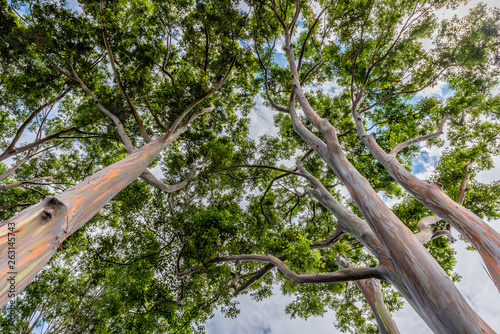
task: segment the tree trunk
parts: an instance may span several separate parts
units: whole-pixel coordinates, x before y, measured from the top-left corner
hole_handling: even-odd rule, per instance
[[[406,190],[423,205],[447,222],[461,234],[474,246],[481,256],[486,266],[487,271],[500,292],[500,235],[495,229],[472,212],[451,199],[443,192],[442,187],[439,183],[430,183],[426,181],[418,179],[402,166],[394,155],[388,154],[380,147],[373,136],[367,134],[361,121],[359,115],[355,114],[356,124],[358,132],[366,146],[380,163],[384,166],[391,176]]]
[[[159,154],[162,150],[177,138],[184,128],[172,134],[167,134],[148,144],[122,160],[94,174],[72,188],[54,197],[48,197],[43,201],[24,210],[12,218],[0,224],[0,307],[5,305],[11,298],[22,291],[49,260],[65,239],[89,220],[120,191],[136,179]]]
[[[309,103],[302,90],[296,65],[288,27],[284,26],[286,50],[290,67],[293,88],[289,111],[294,129],[332,169],[344,184],[369,225],[386,250],[394,265],[399,276],[424,315],[423,319],[432,330],[437,333],[495,333],[471,307],[444,271],[413,234],[385,204],[380,198],[368,182],[347,159],[339,142],[333,126],[326,120],[319,117]],[[307,118],[324,136],[327,145],[312,133],[303,125],[295,111],[294,100],[298,101]]]

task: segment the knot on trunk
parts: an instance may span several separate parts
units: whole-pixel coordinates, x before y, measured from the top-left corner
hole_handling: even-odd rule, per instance
[[[443,190],[443,185],[441,183],[437,182],[433,182],[433,184],[438,190],[442,192]]]
[[[42,203],[43,203],[44,209],[40,215],[41,223],[46,223],[52,219],[58,212],[65,209],[65,204],[55,197],[46,197]]]
[[[42,222],[46,222],[50,220],[54,215],[55,213],[55,209],[53,208],[46,208],[41,214],[41,216]]]

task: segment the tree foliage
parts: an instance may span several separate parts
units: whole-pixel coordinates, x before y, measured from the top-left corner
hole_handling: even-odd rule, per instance
[[[199,333],[217,308],[231,318],[239,313],[234,296],[246,292],[258,301],[271,296],[274,286],[297,299],[285,307],[290,316],[307,318],[335,311],[335,326],[347,333],[387,333],[378,320],[401,308],[405,297],[431,327],[431,323],[397,265],[392,264],[390,247],[372,220],[370,205],[359,200],[362,195],[336,165],[339,150],[381,198],[398,200],[391,212],[424,246],[439,266],[435,267],[458,281],[449,220],[411,192],[383,161],[384,154],[393,156],[401,168],[418,175],[424,162],[436,165],[428,181],[441,186],[444,194],[484,221],[499,218],[499,182],[481,183],[476,175],[494,167],[493,159],[498,153],[500,98],[494,94],[498,81],[499,10],[478,4],[466,17],[440,21],[434,11],[459,5],[459,1],[267,1],[259,0],[237,1],[85,1],[69,1],[0,1],[0,136],[0,219],[7,220],[28,206],[63,192],[174,128],[183,126],[183,132],[163,151],[140,177],[120,192],[83,226],[62,242],[52,259],[17,298],[13,325],[5,307],[0,312],[0,326],[5,333],[28,333],[39,327],[43,333],[125,333]],[[249,136],[249,115],[257,99],[276,111],[274,118],[277,135]],[[426,87],[444,86],[444,98],[420,94]],[[438,147],[443,154],[432,162],[423,147]],[[389,312],[378,313],[373,301],[381,302]],[[336,133],[334,141],[326,129],[326,122]],[[384,296],[372,300],[366,291]],[[373,290],[362,290],[363,281]]]

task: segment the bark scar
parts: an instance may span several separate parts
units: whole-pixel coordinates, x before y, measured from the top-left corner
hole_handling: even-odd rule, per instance
[[[55,215],[61,211],[67,211],[65,204],[55,197],[53,197],[49,196],[44,199],[43,203],[44,209],[40,215],[41,220],[41,224],[43,224],[49,222]]]

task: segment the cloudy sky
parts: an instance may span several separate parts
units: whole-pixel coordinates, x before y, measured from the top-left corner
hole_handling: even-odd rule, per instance
[[[218,310],[215,317],[208,321],[206,329],[208,334],[228,334],[232,333],[251,334],[301,334],[305,332],[314,333],[342,333],[334,327],[335,317],[332,311],[321,317],[312,317],[307,320],[299,319],[292,319],[284,311],[285,306],[295,298],[288,296],[283,296],[277,287],[274,296],[261,302],[256,302],[248,296],[241,296],[237,298],[241,312],[236,319],[225,318]],[[500,333],[500,295],[484,269],[481,259],[477,252],[473,252],[466,250],[464,242],[460,240],[451,246],[457,251],[457,264],[454,270],[462,276],[461,281],[457,284],[459,289],[478,314],[496,331]],[[273,111],[262,104],[262,100],[258,97],[256,105],[251,115],[250,135],[255,138],[265,134],[276,134],[277,130],[273,125]],[[409,305],[405,304],[404,308],[393,315],[394,319],[402,333],[423,334],[433,333]],[[435,162],[437,162],[441,150],[423,147],[423,153],[418,159],[415,173],[420,177],[424,178],[432,174]],[[437,13],[438,17],[448,19],[455,15],[462,16],[466,14],[469,9],[477,5],[480,1],[475,0],[455,10],[443,10]],[[484,183],[500,179],[500,157],[495,160],[496,168],[479,174],[477,180]],[[449,92],[443,82],[431,87],[422,92],[422,96],[446,97]],[[338,87],[333,82],[321,88],[333,94],[337,93]],[[498,6],[497,0],[483,1],[490,6]],[[500,221],[490,222],[500,232]],[[500,86],[495,92],[500,94]]]

